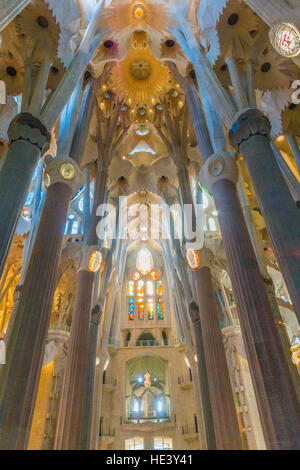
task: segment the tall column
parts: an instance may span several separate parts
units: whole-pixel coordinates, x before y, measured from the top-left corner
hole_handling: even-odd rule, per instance
[[[0,449],[26,449],[42,363],[43,354],[49,325],[54,292],[56,287],[58,269],[63,242],[65,221],[69,205],[70,198],[81,184],[79,167],[70,158],[66,157],[61,159],[53,159],[48,165],[45,175],[48,191],[44,208],[18,306],[7,350],[7,363],[3,368],[1,379],[0,428]]]
[[[242,212],[236,190],[236,184],[238,180],[238,169],[236,164],[228,154],[221,153],[212,156],[207,160],[200,174],[203,183],[213,195],[218,213],[221,230],[228,263],[228,267],[238,312],[250,369],[266,442],[267,448],[272,449],[295,449],[300,447],[300,406],[293,386],[272,313],[272,311]]]
[[[193,327],[197,360],[198,375],[199,379],[203,418],[204,424],[207,450],[216,450],[217,446],[214,425],[208,382],[208,374],[205,357],[203,339],[203,334],[200,320],[199,307],[195,302],[192,302],[189,309],[189,312]]]
[[[89,448],[89,439],[90,427],[85,425],[88,408],[88,402],[83,398],[87,396],[87,388],[89,381],[89,368],[90,338],[91,330],[90,325],[92,305],[92,295],[88,295],[93,291],[95,272],[91,268],[91,260],[95,252],[99,253],[98,246],[85,246],[82,253],[77,281],[77,285],[68,352],[67,357],[67,363],[64,378],[55,441],[55,449],[68,449],[76,450]]]
[[[298,319],[300,322],[300,215],[275,159],[270,143],[270,133],[271,127],[269,122],[262,112],[256,109],[251,109],[239,113],[229,135],[232,145],[240,152],[244,159],[266,224],[271,241]]]
[[[208,250],[202,250],[199,254],[201,259],[199,268],[193,271],[193,276],[195,279],[197,298],[199,308],[204,350],[212,411],[216,441],[216,446],[218,450],[237,450],[242,449],[241,440],[237,419],[237,414],[235,406],[223,341],[216,306],[212,281],[211,271],[208,264],[211,257]]]
[[[30,183],[33,172],[42,153],[46,151],[50,141],[50,134],[40,119],[29,113],[21,113],[14,118],[8,130],[8,134],[10,141],[10,146],[4,163],[0,173],[0,200],[2,201],[0,207],[0,276],[2,274],[18,221]]]
[[[97,207],[104,201],[107,177],[106,168],[99,169],[96,179],[93,207],[88,231],[82,253],[77,280],[77,286],[72,321],[70,344],[67,357],[67,363],[60,406],[55,443],[55,449],[89,449],[90,441],[90,428],[87,428],[85,417],[89,411],[89,407],[87,386],[89,379],[89,364],[90,356],[89,341],[91,313],[94,287],[95,274],[100,268],[100,261],[96,267],[98,269],[94,272],[90,263],[92,256],[100,256],[99,248],[96,244],[98,240],[96,231],[97,221],[96,217]]]

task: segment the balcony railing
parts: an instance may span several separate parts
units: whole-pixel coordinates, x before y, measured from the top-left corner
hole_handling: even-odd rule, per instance
[[[162,413],[154,412],[150,412],[138,411],[136,412],[132,411],[128,414],[127,418],[127,422],[129,421],[133,422],[146,421],[152,421],[159,422],[163,421],[166,422],[170,422],[170,417],[168,413],[166,412],[160,412]]]
[[[115,437],[115,428],[113,428],[109,426],[100,426],[99,435],[99,436],[106,437]]]
[[[180,375],[182,376],[178,376],[178,384],[183,385],[188,385],[192,383],[192,376]]]
[[[133,342],[135,341],[125,341],[124,346],[127,347],[150,347],[157,346],[155,347],[166,346],[170,346],[182,343],[183,342],[179,339],[175,339],[177,340],[163,340],[159,341],[153,340],[140,340]],[[183,341],[184,343],[184,338]]]
[[[192,434],[196,434],[198,433],[198,429],[197,429],[195,424],[187,424],[182,426],[182,434],[185,435]]]

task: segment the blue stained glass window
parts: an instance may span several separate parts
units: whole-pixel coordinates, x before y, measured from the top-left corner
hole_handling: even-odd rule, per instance
[[[34,193],[32,192],[28,192],[26,197],[25,206],[30,206],[32,204],[34,196]]]
[[[128,320],[134,320],[134,303],[132,298],[129,298],[128,313]]]

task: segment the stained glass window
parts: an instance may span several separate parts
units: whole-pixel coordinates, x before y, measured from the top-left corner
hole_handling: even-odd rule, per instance
[[[134,303],[132,298],[129,299],[128,312],[128,320],[130,320],[130,321],[134,320]]]
[[[156,291],[157,295],[162,295],[162,284],[161,280],[160,280],[156,282]]]
[[[138,316],[139,320],[144,320],[144,304],[138,304]]]
[[[154,288],[153,281],[147,281],[147,285],[146,283],[147,289],[147,295],[153,296],[154,294]]]
[[[71,231],[71,235],[77,235],[79,232],[79,221],[74,221],[72,225]]]
[[[154,304],[152,303],[148,303],[147,306],[147,310],[148,318],[149,320],[153,320],[154,318]]]
[[[142,248],[138,253],[136,265],[136,269],[134,268],[129,273],[127,297],[129,301],[128,314],[128,320],[143,320],[147,321],[152,320],[164,320],[163,299],[163,290],[161,272],[153,268],[153,260],[150,251],[146,248]]]
[[[26,197],[25,206],[30,206],[32,204],[34,196],[34,193],[32,192],[28,192]]]
[[[158,318],[159,320],[164,318],[163,305],[161,302],[159,303],[157,303],[157,310]]]
[[[129,281],[128,286],[128,294],[130,297],[134,296],[134,281]]]
[[[139,280],[137,283],[137,295],[140,297],[144,296],[144,282],[143,280]]]
[[[137,258],[136,266],[140,273],[144,275],[148,274],[151,270],[153,266],[153,262],[151,254],[149,250],[145,248],[142,248],[139,252]]]

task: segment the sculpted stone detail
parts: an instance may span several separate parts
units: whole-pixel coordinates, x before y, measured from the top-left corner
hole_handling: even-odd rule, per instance
[[[238,171],[238,167],[234,159],[236,154],[234,152],[229,154],[224,152],[220,152],[212,155],[205,163],[202,168],[200,172],[200,180],[203,185],[211,192],[212,186],[219,180],[224,179],[228,179],[232,181],[237,185],[239,172]]]
[[[91,313],[91,323],[96,326],[98,326],[100,323],[102,317],[103,309],[102,305],[97,304],[92,310]]]
[[[34,116],[29,113],[25,112],[17,115],[12,121],[10,125],[7,133],[11,144],[20,140],[27,140],[33,145],[37,146],[41,152],[47,151],[50,145],[51,135],[45,126],[38,117]]]
[[[74,195],[82,185],[83,187],[84,181],[83,175],[78,165],[74,160],[68,157],[57,158],[53,158],[48,155],[45,158],[46,168],[44,176],[44,182],[47,189],[54,184],[59,182],[66,184],[70,186]]]
[[[200,317],[199,308],[196,302],[192,301],[190,305],[189,312],[191,320],[194,323],[200,322]]]
[[[242,143],[247,141],[250,138],[256,135],[260,135],[265,137],[270,140],[271,125],[268,119],[260,110],[256,109],[249,109],[237,114],[236,119],[229,133],[229,138],[231,143],[233,147],[239,150]]]

